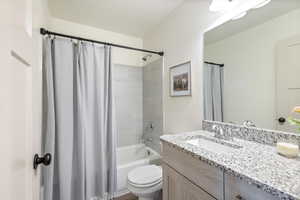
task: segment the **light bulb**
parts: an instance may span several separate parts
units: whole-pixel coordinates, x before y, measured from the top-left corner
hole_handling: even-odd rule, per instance
[[[270,3],[272,1],[270,0],[266,0],[262,2],[253,7],[255,9],[260,8]]]
[[[209,11],[216,12],[222,11],[227,9],[230,4],[230,1],[228,0],[213,0],[209,8],[211,10]]]
[[[232,20],[236,20],[240,19],[246,15],[247,14],[246,10],[245,12],[243,12],[239,14],[232,18]]]

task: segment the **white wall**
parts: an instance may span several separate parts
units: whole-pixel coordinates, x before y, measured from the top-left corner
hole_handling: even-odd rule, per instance
[[[164,94],[163,98],[164,104],[164,134],[201,129],[202,114],[203,110],[202,105],[202,64],[203,32],[216,18],[216,14],[209,13],[208,9],[210,1],[186,0],[180,7],[175,10],[157,27],[150,33],[144,37],[144,48],[149,49],[164,50],[165,54],[164,61]],[[192,64],[192,97],[169,97],[169,68],[180,63],[186,62],[191,60]]]
[[[225,121],[232,121],[240,124],[244,120],[251,120],[255,122],[257,126],[271,129],[275,128],[275,62],[275,47],[277,42],[288,38],[300,33],[299,18],[300,20],[300,10],[295,10],[287,14],[269,21],[257,26],[205,47],[205,59],[212,62],[225,63],[224,74],[224,107]]]
[[[96,28],[81,24],[75,23],[52,17],[50,18],[48,28],[52,31],[72,35],[91,39],[113,43],[134,47],[139,48],[143,48],[143,42],[141,38],[130,36],[101,29]],[[133,51],[119,48],[112,48],[112,59],[113,63],[118,64],[130,65],[135,66],[142,66],[142,52]]]
[[[28,200],[32,199],[32,148],[31,106],[31,73],[32,53],[32,48],[31,44],[32,40],[30,33],[31,25],[31,0],[2,0],[0,3],[0,24],[1,28],[0,47],[0,57],[1,61],[0,72],[0,125],[1,129],[0,136],[0,155],[3,161],[0,167],[0,189],[1,199],[8,199],[12,200],[21,199]],[[12,51],[20,57],[30,65],[28,65],[13,56]]]

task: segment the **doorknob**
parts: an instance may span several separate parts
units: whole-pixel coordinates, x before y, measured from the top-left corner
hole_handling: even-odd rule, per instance
[[[286,119],[284,117],[280,117],[278,120],[279,123],[282,124],[286,122]]]
[[[50,153],[46,153],[43,157],[39,157],[39,155],[37,154],[34,155],[33,168],[36,170],[39,164],[44,164],[46,166],[50,165],[52,158],[51,154]]]

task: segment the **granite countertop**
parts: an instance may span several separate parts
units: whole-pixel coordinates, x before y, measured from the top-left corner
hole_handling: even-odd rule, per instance
[[[256,186],[262,190],[280,198],[284,200],[300,200],[300,158],[290,159],[277,154],[276,149],[274,146],[267,145],[250,141],[234,138],[232,142],[243,147],[241,148],[226,148],[222,151],[216,151],[210,150],[193,145],[186,142],[188,140],[196,138],[200,136],[211,137],[213,138],[213,133],[206,131],[194,131],[196,132],[191,132],[174,135],[165,135],[161,136],[161,141],[196,158],[221,169],[228,173],[240,178],[248,183]]]

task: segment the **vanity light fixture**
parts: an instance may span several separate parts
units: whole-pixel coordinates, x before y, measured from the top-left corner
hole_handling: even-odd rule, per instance
[[[232,20],[236,20],[240,19],[246,15],[247,14],[246,10],[245,12],[243,12],[239,14],[232,18]]]
[[[260,8],[270,3],[272,1],[270,0],[266,0],[253,7],[255,9]]]
[[[212,2],[209,8],[210,11],[214,12],[218,12],[226,10],[231,5],[229,4],[233,1],[231,0],[212,0]]]

